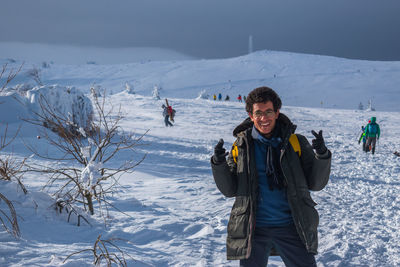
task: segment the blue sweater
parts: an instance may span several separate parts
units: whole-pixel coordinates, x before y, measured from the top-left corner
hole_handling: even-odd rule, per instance
[[[258,176],[259,192],[257,203],[256,220],[256,226],[259,227],[267,226],[272,227],[286,226],[293,223],[290,208],[287,199],[286,189],[280,190],[275,189],[271,190],[268,184],[266,172],[266,156],[267,146],[258,140],[255,140],[255,158]]]

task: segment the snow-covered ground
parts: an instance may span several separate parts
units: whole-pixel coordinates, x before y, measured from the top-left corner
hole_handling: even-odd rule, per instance
[[[331,179],[324,191],[313,193],[320,216],[318,266],[400,266],[400,158],[393,155],[393,151],[399,151],[400,117],[398,106],[400,95],[395,85],[399,84],[400,62],[349,61],[343,59],[285,53],[259,52],[248,56],[234,59],[175,62],[150,62],[141,64],[113,65],[54,65],[42,70],[43,83],[75,86],[88,93],[93,81],[113,92],[106,97],[116,106],[120,105],[125,117],[122,123],[124,130],[141,134],[149,130],[133,156],[148,155],[132,174],[122,175],[120,191],[111,197],[112,204],[124,213],[110,210],[110,223],[106,227],[101,217],[86,215],[91,225],[76,226],[73,218],[68,223],[66,214],[57,214],[52,206],[54,202],[49,193],[40,190],[47,180],[43,176],[31,173],[24,175],[23,182],[30,193],[24,195],[15,183],[0,181],[0,192],[12,200],[18,216],[21,233],[21,239],[15,239],[0,227],[0,266],[91,266],[92,257],[88,252],[76,255],[63,262],[69,254],[92,247],[95,240],[101,234],[103,238],[121,238],[114,242],[134,259],[126,257],[129,266],[238,266],[238,261],[226,261],[225,250],[226,227],[233,199],[227,199],[217,190],[212,177],[209,161],[218,138],[224,138],[228,149],[234,140],[232,129],[246,117],[244,104],[233,100],[239,92],[243,95],[258,85],[269,85],[283,95],[283,111],[298,126],[297,131],[312,140],[310,131],[322,129],[328,146],[333,154]],[[371,116],[376,116],[381,128],[381,137],[375,155],[363,153],[357,142],[361,128]],[[37,139],[37,129],[24,124],[17,138],[3,153],[10,153],[19,158],[30,156],[22,142],[47,147],[44,139]],[[370,93],[374,84],[388,85],[375,95],[375,103],[380,111],[362,111],[356,110],[361,99],[360,92]],[[195,99],[202,88],[212,95],[229,80],[233,86],[224,90],[231,95],[231,102]],[[174,127],[165,128],[161,114],[165,96],[177,112]],[[125,82],[130,79],[137,94],[129,94],[123,91]],[[162,100],[155,100],[150,96],[154,85],[159,85]],[[10,135],[22,123],[14,119],[9,121]],[[279,257],[272,257],[270,266],[284,266]],[[351,109],[326,108],[328,102]],[[22,73],[14,83],[27,82],[28,78]],[[9,98],[3,97],[3,104],[11,106]],[[321,109],[320,96],[326,97]],[[270,76],[279,71],[280,78]],[[348,93],[341,99],[336,94]],[[37,158],[30,158],[34,162],[43,162]],[[125,154],[117,158],[124,161]],[[263,67],[267,75],[262,75]]]

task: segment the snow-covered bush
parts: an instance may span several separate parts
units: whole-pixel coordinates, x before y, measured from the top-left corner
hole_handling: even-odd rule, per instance
[[[45,109],[46,117],[41,116],[41,120],[51,121],[54,128],[61,129],[56,136],[48,133],[44,127],[42,135],[43,139],[47,140],[50,146],[61,152],[60,156],[39,151],[33,147],[29,147],[36,156],[54,161],[54,164],[48,165],[28,164],[31,171],[39,172],[49,175],[48,187],[56,186],[54,195],[68,203],[82,203],[85,210],[89,210],[90,214],[94,214],[95,208],[99,210],[100,214],[105,218],[107,217],[103,212],[108,209],[109,204],[107,200],[108,195],[113,194],[118,183],[118,175],[130,171],[144,159],[135,160],[134,149],[143,136],[134,137],[132,133],[124,133],[121,128],[120,123],[123,118],[121,111],[106,110],[106,97],[99,98],[95,95],[93,99],[94,111],[92,119],[87,121],[77,130],[79,134],[70,134],[67,130],[62,130],[66,119],[56,109],[53,105],[57,106],[57,101],[46,101]],[[122,151],[131,151],[132,155],[129,160],[122,162],[117,161],[110,165],[110,161]],[[44,126],[39,123],[33,123]]]
[[[202,90],[199,94],[200,95],[196,98],[199,99],[209,99],[209,96],[206,92],[206,90]]]
[[[129,94],[135,94],[134,88],[133,87],[130,83],[126,82],[125,85],[125,92]]]
[[[93,115],[93,108],[90,99],[74,87],[68,87],[56,85],[44,86],[36,87],[26,93],[29,104],[29,109],[34,116],[28,119],[35,124],[40,124],[60,134],[68,134],[79,135],[79,128],[88,129],[90,128]]]
[[[157,85],[155,85],[152,92],[152,95],[155,100],[159,100],[161,99],[160,97],[159,90],[160,90]]]

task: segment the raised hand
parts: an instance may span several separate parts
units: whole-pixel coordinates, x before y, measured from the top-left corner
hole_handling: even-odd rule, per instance
[[[315,150],[317,154],[324,154],[327,150],[327,146],[326,148],[325,143],[322,134],[322,130],[319,131],[319,133],[316,133],[313,129],[311,132],[315,137],[316,138],[312,140],[312,146]]]
[[[218,165],[226,161],[226,156],[229,154],[223,146],[224,142],[223,138],[222,140],[221,138],[217,144],[214,149],[213,162]]]

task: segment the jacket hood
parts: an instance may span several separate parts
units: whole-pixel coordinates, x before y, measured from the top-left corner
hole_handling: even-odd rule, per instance
[[[274,132],[277,131],[276,135],[282,138],[283,139],[287,136],[295,132],[295,130],[297,126],[293,124],[287,116],[282,113],[279,113],[278,119],[277,119],[275,127]],[[236,138],[239,133],[252,128],[254,124],[251,120],[251,119],[252,118],[248,117],[240,124],[233,130],[233,134]]]

